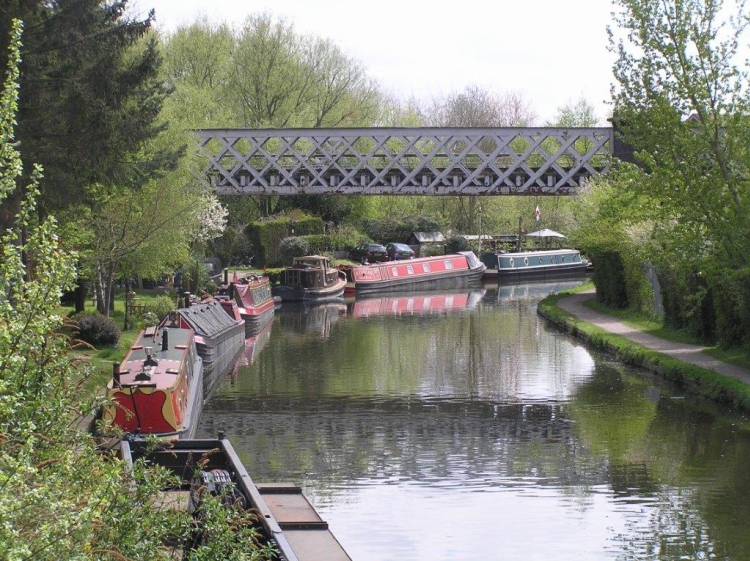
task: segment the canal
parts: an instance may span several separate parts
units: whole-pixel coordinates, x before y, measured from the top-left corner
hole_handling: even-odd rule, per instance
[[[232,375],[226,378],[204,408],[198,437],[214,437],[223,429],[255,481],[292,481],[299,485],[355,561],[520,560],[750,560],[750,422],[746,416],[691,397],[643,371],[623,366],[546,325],[536,314],[536,303],[547,294],[576,284],[563,282],[497,287],[397,298],[379,297],[311,307],[282,305],[270,327],[249,342]]]

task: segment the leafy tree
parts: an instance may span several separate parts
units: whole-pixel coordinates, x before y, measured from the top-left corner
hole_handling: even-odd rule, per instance
[[[10,227],[0,231],[0,513],[0,558],[51,561],[62,559],[99,560],[135,560],[174,559],[185,553],[186,558],[203,559],[219,558],[272,559],[267,546],[259,545],[247,521],[228,515],[218,500],[209,500],[206,518],[210,523],[212,540],[193,551],[185,551],[193,535],[193,517],[185,510],[176,510],[165,500],[164,489],[179,485],[178,479],[138,461],[130,470],[120,460],[99,450],[86,425],[97,404],[81,387],[92,372],[69,352],[67,339],[59,332],[64,320],[55,313],[62,291],[74,283],[76,255],[63,250],[54,217],[40,218],[37,208],[41,170],[37,165],[24,176],[24,168],[16,146],[14,126],[17,107],[20,25],[16,22],[9,48],[7,79],[0,95],[0,202],[23,186],[19,209]]]
[[[24,20],[27,27],[23,42],[17,136],[23,147],[23,156],[27,169],[30,162],[38,162],[46,170],[41,199],[45,211],[66,208],[71,204],[91,202],[88,185],[96,183],[104,184],[137,185],[156,171],[174,164],[176,156],[174,147],[150,155],[149,160],[139,158],[135,152],[138,146],[158,132],[157,117],[168,91],[158,77],[159,58],[154,38],[144,39],[153,21],[153,12],[142,22],[126,16],[127,0],[104,2],[100,0],[60,0],[52,3],[39,0],[16,0],[0,11],[0,46],[5,46],[12,17]]]
[[[750,317],[750,293],[745,290],[726,290],[748,276],[750,261],[750,214],[746,209],[750,191],[750,128],[747,123],[750,107],[747,73],[739,65],[740,40],[747,31],[748,18],[744,0],[734,4],[732,12],[719,0],[685,0],[675,3],[640,0],[615,0],[617,30],[610,29],[611,47],[618,57],[613,71],[618,85],[613,90],[615,117],[624,141],[634,147],[637,160],[644,171],[639,179],[623,186],[656,202],[648,208],[656,226],[653,233],[660,250],[650,257],[661,268],[664,290],[680,298],[686,306],[674,306],[665,319],[677,326],[686,326],[689,318],[676,310],[700,311],[705,298],[717,298],[719,337],[726,344],[746,343]],[[689,306],[683,288],[689,285],[697,303]],[[679,281],[696,275],[705,280],[699,283]],[[741,324],[744,329],[728,329]]]

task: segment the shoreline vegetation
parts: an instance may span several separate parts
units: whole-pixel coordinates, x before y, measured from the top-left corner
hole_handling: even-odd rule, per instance
[[[539,315],[557,328],[624,363],[643,368],[679,385],[691,393],[745,410],[750,412],[750,384],[742,380],[721,374],[712,369],[692,364],[639,344],[624,336],[612,333],[594,324],[580,319],[562,308],[559,304],[562,299],[591,290],[594,284],[588,283],[574,290],[551,295],[539,302],[537,310]],[[703,346],[700,342],[689,338],[678,332],[670,330],[657,321],[646,319],[633,312],[625,310],[612,310],[592,299],[582,304],[587,308],[615,319],[641,333],[648,333],[666,341]],[[704,347],[701,353],[723,363],[746,369],[750,376],[750,357],[747,351],[735,349],[724,350],[717,347]]]

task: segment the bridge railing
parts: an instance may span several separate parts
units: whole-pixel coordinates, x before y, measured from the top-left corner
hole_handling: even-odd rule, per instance
[[[283,195],[336,193],[347,194],[444,195],[457,194],[570,195],[588,177],[608,171],[613,143],[612,128],[363,128],[359,129],[207,129],[196,131],[209,161],[206,171],[217,193]]]

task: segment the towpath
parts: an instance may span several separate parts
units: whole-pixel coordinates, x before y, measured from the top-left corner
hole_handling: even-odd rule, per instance
[[[629,326],[613,317],[596,311],[586,306],[585,302],[595,298],[595,291],[591,291],[572,295],[560,299],[556,304],[562,309],[575,316],[580,320],[594,325],[606,331],[626,338],[644,347],[680,360],[742,381],[750,385],[750,370],[734,365],[720,361],[702,352],[705,347],[675,342],[659,338]]]

